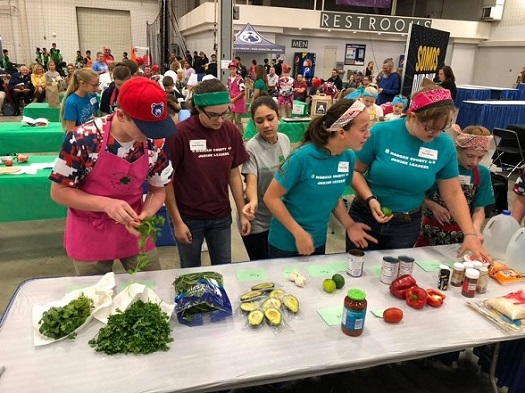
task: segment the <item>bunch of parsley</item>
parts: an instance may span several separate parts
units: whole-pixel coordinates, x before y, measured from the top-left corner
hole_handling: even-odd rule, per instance
[[[159,351],[165,351],[169,350],[168,344],[174,340],[170,337],[171,329],[169,323],[169,316],[156,304],[139,300],[134,303],[125,311],[117,310],[116,314],[109,316],[107,326],[100,329],[96,337],[89,341],[89,345],[94,348],[98,352],[103,352],[109,355],[121,353],[147,354]]]

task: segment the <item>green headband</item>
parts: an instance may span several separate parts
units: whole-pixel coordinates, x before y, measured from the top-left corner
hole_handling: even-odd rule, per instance
[[[228,91],[220,91],[218,92],[207,93],[195,94],[193,95],[193,99],[194,105],[202,107],[219,105],[230,104],[230,96]]]

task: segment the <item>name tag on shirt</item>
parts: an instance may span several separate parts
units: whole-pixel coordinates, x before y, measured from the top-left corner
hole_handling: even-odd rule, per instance
[[[90,104],[93,105],[95,105],[97,103],[97,99],[96,97],[92,97],[90,100]]]
[[[420,147],[418,155],[418,157],[423,158],[431,159],[433,160],[437,160],[438,158],[438,151],[436,150],[423,147]]]
[[[459,175],[459,178],[461,185],[470,185],[471,183],[471,176],[465,175]]]
[[[203,140],[190,140],[190,151],[195,152],[200,152],[205,151],[207,150],[206,145],[206,141],[205,139]]]
[[[338,163],[338,172],[348,173],[349,171],[349,162],[343,161],[342,161]]]

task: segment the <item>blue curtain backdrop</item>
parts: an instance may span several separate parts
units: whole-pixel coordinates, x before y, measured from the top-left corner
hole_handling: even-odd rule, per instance
[[[475,104],[463,102],[460,107],[456,122],[463,128],[464,128],[470,125],[482,125],[490,130],[496,127],[501,128],[505,128],[510,124],[525,124],[525,105],[505,105],[503,102],[501,105],[481,104]]]

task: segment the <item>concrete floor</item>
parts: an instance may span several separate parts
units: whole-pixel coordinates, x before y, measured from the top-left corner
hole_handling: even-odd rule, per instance
[[[400,391],[424,393],[437,392],[491,393],[486,374],[480,372],[474,360],[466,356],[459,363],[459,368],[436,371],[434,367],[423,366],[409,362],[395,365],[385,366],[343,374],[335,379],[327,377],[294,386],[287,391],[346,392],[350,391],[385,392],[396,392]],[[64,219],[24,222],[0,223],[0,314],[3,312],[18,286],[24,281],[32,278],[75,275],[74,269],[62,246]],[[328,233],[327,253],[345,252],[344,229],[336,221],[333,227],[335,233]],[[160,260],[163,269],[180,268],[177,247],[159,247]],[[247,261],[248,257],[236,227],[232,225],[232,262]],[[203,252],[203,265],[209,265],[209,257],[207,252]],[[0,121],[21,121],[20,117],[8,118],[0,117]],[[510,208],[514,199],[514,194],[510,191],[508,195]],[[115,263],[115,271],[124,272],[119,263]],[[509,188],[513,185],[517,175],[513,175],[509,182]],[[483,163],[490,164],[490,151]],[[383,377],[390,374],[393,379]],[[417,379],[412,378],[415,372]]]

